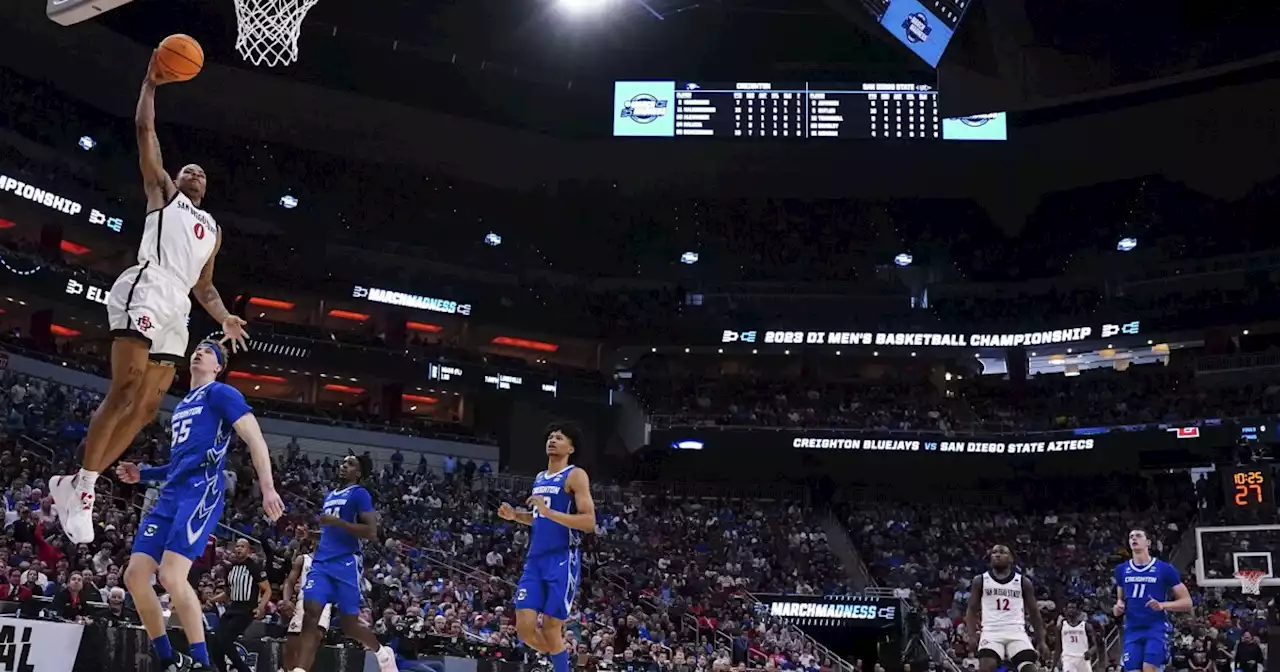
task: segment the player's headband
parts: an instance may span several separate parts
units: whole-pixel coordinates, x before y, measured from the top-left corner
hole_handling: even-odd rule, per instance
[[[212,341],[203,341],[199,347],[207,347],[214,355],[220,367],[224,369],[226,365],[222,349],[218,344]]]

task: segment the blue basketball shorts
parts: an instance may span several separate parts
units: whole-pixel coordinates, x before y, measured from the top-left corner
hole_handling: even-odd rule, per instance
[[[558,552],[553,552],[530,556],[526,560],[518,585],[514,603],[516,609],[530,609],[546,616],[567,621],[579,585],[580,557],[578,549],[573,548]]]
[[[167,485],[152,510],[141,519],[131,552],[149,555],[159,564],[165,552],[172,552],[193,561],[205,552],[210,534],[214,533],[219,522],[225,502],[223,490],[215,478],[201,490],[180,492],[169,490],[175,486]]]
[[[1144,664],[1149,664],[1158,667],[1162,667],[1170,661],[1170,637],[1163,627],[1158,630],[1133,630],[1125,628],[1122,661],[1122,669],[1126,671],[1141,670]]]
[[[322,605],[334,605],[342,615],[358,615],[363,597],[360,586],[363,573],[362,560],[357,556],[347,556],[321,561],[313,561],[302,590],[306,602],[316,602]]]

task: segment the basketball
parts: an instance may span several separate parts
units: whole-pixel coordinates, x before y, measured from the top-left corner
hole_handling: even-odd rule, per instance
[[[192,79],[201,71],[204,61],[204,56],[202,48],[196,40],[184,34],[175,34],[166,38],[160,43],[156,57],[157,68],[167,81],[186,81]]]

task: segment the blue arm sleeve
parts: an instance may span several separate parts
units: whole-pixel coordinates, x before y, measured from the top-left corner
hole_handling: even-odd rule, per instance
[[[152,482],[156,483],[165,481],[168,476],[169,464],[164,465],[140,469],[140,482]]]
[[[216,412],[218,416],[229,424],[233,424],[245,415],[252,412],[252,408],[248,405],[242,393],[230,385],[220,383],[213,386],[208,395],[209,402]]]

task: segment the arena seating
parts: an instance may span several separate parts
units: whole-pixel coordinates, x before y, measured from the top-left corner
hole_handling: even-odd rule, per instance
[[[586,545],[578,615],[570,625],[573,641],[601,661],[631,648],[642,659],[674,658],[676,651],[696,669],[732,662],[816,670],[825,665],[820,650],[790,627],[758,619],[750,593],[837,594],[850,590],[841,562],[828,550],[820,514],[797,503],[642,496],[638,490],[601,487],[599,532]],[[1079,501],[1080,480],[1038,481],[1002,495],[1020,504],[1000,506],[840,503],[836,508],[878,584],[909,589],[931,636],[961,664],[971,661],[973,650],[963,639],[963,610],[971,577],[985,568],[985,550],[997,542],[1011,545],[1035,582],[1051,619],[1067,600],[1079,600],[1104,632],[1112,628],[1110,569],[1122,557],[1126,530],[1140,524],[1155,530],[1159,552],[1170,554],[1196,511],[1194,490],[1184,474],[1156,478],[1122,477],[1091,481],[1088,501]],[[529,486],[524,479],[462,471],[445,475],[411,463],[398,468],[388,465],[373,477],[387,541],[370,548],[366,574],[372,586],[366,618],[383,632],[408,626],[504,651],[516,646],[509,607],[528,532],[496,520],[492,513],[499,501],[519,501]],[[4,559],[9,567],[45,573],[29,586],[35,594],[57,595],[73,569],[87,571],[90,585],[107,599],[127,558],[141,493],[114,482],[98,508],[102,547],[75,549],[60,544],[56,518],[42,510],[44,475],[65,469],[98,398],[92,393],[0,371],[0,413],[5,418],[0,463],[13,539]],[[337,456],[279,455],[280,487],[292,509],[273,529],[261,522],[251,467],[240,450],[228,465],[241,475],[224,519],[227,529],[285,546],[308,521],[335,469]],[[1257,625],[1247,602],[1227,592],[1195,591],[1217,627],[1206,634],[1229,643]],[[128,459],[145,462],[164,461],[164,430],[154,425],[138,442]],[[225,571],[215,568],[203,581],[212,587]],[[282,623],[273,607],[266,625]]]
[[[642,660],[686,660],[752,662],[752,667],[783,664],[817,670],[826,662],[813,643],[777,623],[760,625],[745,590],[771,592],[844,592],[838,563],[825,549],[825,538],[815,529],[799,530],[789,521],[808,517],[797,505],[765,506],[743,501],[669,501],[627,496],[618,508],[602,506],[599,535],[586,548],[578,615],[569,626],[572,638],[594,656],[621,659],[628,648]],[[528,532],[497,520],[493,512],[500,500],[519,502],[528,493],[527,481],[487,477],[465,469],[447,475],[410,464],[399,470],[389,464],[371,480],[384,521],[386,543],[369,547],[365,574],[373,587],[365,617],[372,624],[390,608],[409,623],[421,618],[425,632],[458,637],[499,650],[516,645],[510,609],[515,579],[519,574]],[[45,502],[43,478],[70,468],[70,457],[98,400],[96,394],[0,370],[0,412],[6,420],[0,436],[0,479],[9,484],[7,493],[14,540],[5,559],[9,567],[45,574],[30,586],[34,593],[54,596],[66,586],[70,571],[87,571],[89,585],[106,599],[119,582],[138,520],[140,490],[104,479],[97,514],[100,532],[97,549],[68,547],[61,540],[55,516],[39,513]],[[313,508],[335,475],[336,457],[279,456],[276,466],[280,489],[290,506],[289,515],[271,529],[261,522],[253,473],[243,450],[232,450],[228,468],[241,475],[223,518],[227,530],[286,545],[314,517]],[[153,425],[125,458],[142,463],[163,462],[167,448],[163,427]],[[212,588],[226,570],[219,565],[202,580],[202,588]],[[283,621],[273,607],[265,620],[277,626]],[[227,545],[218,551],[220,560],[231,551]],[[734,638],[746,636],[735,654]]]
[[[919,379],[828,382],[812,380],[762,382],[744,378],[722,377],[713,380],[636,378],[635,387],[648,406],[668,424],[851,428],[855,429],[1000,432],[1047,430],[1153,422],[1175,422],[1205,418],[1255,417],[1280,411],[1280,396],[1268,381],[1239,381],[1229,387],[1198,385],[1193,368],[1185,364],[1169,366],[1135,366],[1122,373],[1109,369],[1091,370],[1070,378],[1059,375],[1036,376],[1022,384],[1011,384],[999,376],[964,376],[946,386],[956,394],[947,398],[936,384]]]

